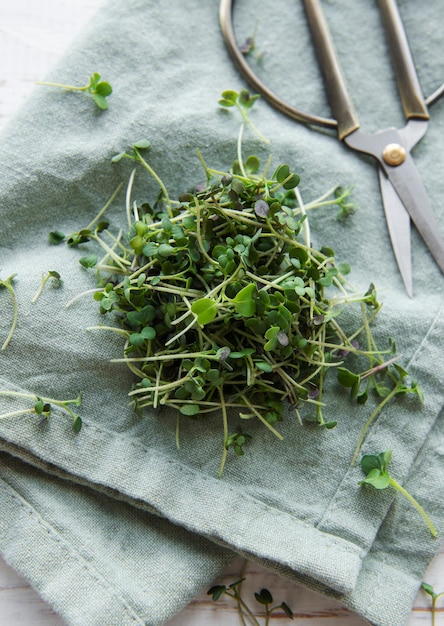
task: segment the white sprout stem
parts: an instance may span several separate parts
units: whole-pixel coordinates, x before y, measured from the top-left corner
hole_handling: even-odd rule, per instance
[[[100,330],[105,330],[113,332],[122,336],[126,338],[128,338],[129,334],[129,332],[125,330],[116,327],[104,325],[97,325],[95,326],[91,326],[86,328],[87,331]]]
[[[9,344],[15,331],[17,325],[18,317],[18,308],[17,301],[14,290],[12,286],[9,281],[14,277],[12,276],[5,281],[0,281],[0,285],[2,285],[6,288],[10,295],[12,301],[13,307],[13,321],[8,335],[5,341],[2,346],[1,350],[5,350]]]
[[[107,202],[95,217],[86,228],[86,230],[90,230],[93,226],[107,210],[114,200],[119,192],[122,186],[122,183],[120,183],[110,198]]]
[[[31,301],[32,304],[36,303],[40,296],[43,292],[44,287],[47,281],[47,279],[43,273],[42,278],[39,288]]]
[[[172,382],[161,385],[156,383],[156,386],[146,387],[140,387],[129,392],[128,395],[133,396],[141,394],[148,394],[154,391],[164,391],[172,389],[185,383],[192,379],[188,375]]]
[[[26,409],[18,410],[7,413],[0,415],[1,420],[17,416],[28,414],[35,413],[35,412],[34,408],[28,408]]]
[[[103,292],[105,290],[102,288],[96,288],[88,290],[87,290],[75,296],[66,304],[66,308],[68,308],[78,300],[85,296],[99,292]]]
[[[204,356],[210,360],[214,360],[219,361],[220,359],[216,355],[202,351],[204,352],[186,353],[177,353],[158,355],[150,357],[139,357],[127,358],[129,357],[112,359],[110,362],[152,362],[165,360],[169,360],[180,359],[180,360],[187,359],[196,358]]]
[[[309,248],[311,245],[311,241],[310,228],[307,214],[302,197],[298,188],[296,186],[295,192],[299,207],[301,213],[305,218],[303,223],[304,235],[304,239],[305,245]]]
[[[241,123],[239,130],[237,144],[237,154],[239,165],[241,172],[245,179],[247,176],[244,166],[242,158],[242,140],[244,127],[244,123]]]
[[[126,270],[125,265],[127,266],[131,265],[131,263],[114,252],[114,250],[103,241],[99,236],[93,237],[98,243],[108,254],[116,263],[122,270]]]
[[[132,189],[137,168],[134,168],[130,175],[126,192],[126,210],[128,226],[130,229],[132,225],[131,208],[131,197]],[[136,222],[138,220],[138,216],[135,215]]]
[[[165,347],[169,346],[182,336],[188,332],[196,323],[197,319],[197,315],[193,314],[194,316],[193,320],[181,331],[168,340],[165,344]]]
[[[328,198],[334,193],[338,186],[336,185],[314,200],[310,202],[305,205],[305,209],[308,210],[313,208],[317,208],[323,206],[336,202],[336,199],[327,201],[329,202],[324,202]]]

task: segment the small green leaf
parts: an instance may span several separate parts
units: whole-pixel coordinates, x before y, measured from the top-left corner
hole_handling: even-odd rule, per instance
[[[93,99],[97,106],[102,110],[107,110],[108,108],[108,103],[105,97],[102,95],[96,93],[94,94],[93,95]]]
[[[229,356],[234,359],[238,359],[243,358],[246,356],[250,356],[255,353],[255,349],[253,348],[244,348],[244,349],[237,351],[232,351]]]
[[[58,245],[64,241],[65,240],[65,236],[62,232],[55,230],[57,231],[53,231],[49,232],[48,237],[48,243],[52,245]]]
[[[369,473],[366,478],[359,483],[362,484],[370,484],[375,488],[379,490],[386,489],[390,484],[390,476],[387,472],[383,472],[378,469],[372,469]]]
[[[285,614],[289,619],[293,619],[294,615],[293,612],[286,602],[282,602],[280,606],[283,611]]]
[[[249,174],[252,174],[257,173],[260,167],[260,163],[259,158],[253,155],[251,155],[247,157],[247,158],[244,165],[245,165],[246,172]]]
[[[334,429],[337,425],[337,421],[329,421],[324,423],[322,424],[319,425],[325,428],[325,429],[330,430]]]
[[[422,589],[429,595],[434,599],[437,595],[434,590],[433,586],[427,583],[425,583],[423,582],[421,586]]]
[[[226,589],[227,588],[223,585],[217,585],[212,587],[208,590],[207,595],[211,595],[213,600],[216,601],[225,593]]]
[[[298,185],[300,181],[300,177],[296,174],[292,174],[283,184],[283,188],[287,190],[293,189],[298,186]]]
[[[105,81],[101,81],[95,86],[95,90],[96,94],[98,94],[104,97],[108,96],[112,93],[112,89],[111,85],[107,82]]]
[[[126,152],[123,151],[113,157],[112,157],[111,161],[112,163],[116,163],[120,161],[127,156]]]
[[[132,333],[129,338],[129,343],[132,345],[136,347],[140,347],[144,344],[145,338],[141,333]]]
[[[40,397],[34,405],[34,409],[37,415],[41,415],[43,411],[44,404]]]
[[[258,370],[268,373],[272,373],[273,371],[273,367],[268,362],[262,361],[255,361],[255,365]]]
[[[80,416],[79,415],[75,415],[73,423],[73,429],[75,433],[79,433],[82,427],[82,420]]]
[[[337,265],[339,266],[337,266],[339,273],[343,275],[347,275],[351,272],[351,268],[349,264],[344,262]]]
[[[274,178],[279,182],[281,183],[288,177],[290,173],[290,169],[288,165],[286,164],[282,164],[277,167],[277,168],[274,174]]]
[[[238,313],[244,317],[250,317],[255,314],[256,308],[256,303],[253,294],[257,292],[257,289],[255,283],[249,283],[247,286],[240,290],[232,300],[236,311]]]
[[[201,299],[194,301],[191,307],[191,311],[197,316],[197,320],[200,325],[203,326],[213,321],[217,314],[218,309],[216,303],[212,299],[208,298],[201,298]]]
[[[142,251],[143,255],[147,257],[150,257],[156,254],[158,250],[159,245],[153,242],[150,242],[143,246]],[[130,244],[131,246],[131,241]]]
[[[149,149],[151,144],[150,145],[150,141],[146,139],[140,139],[140,140],[134,143],[133,146],[135,148],[141,150]]]
[[[91,254],[83,257],[79,258],[79,262],[82,267],[86,268],[90,268],[95,267],[98,261],[98,259],[96,255]]]
[[[239,95],[237,91],[232,90],[224,90],[221,95],[224,100],[231,101],[234,105]]]
[[[244,577],[242,578],[237,580],[229,585],[230,586],[228,587],[233,589],[239,585],[247,579]]]
[[[180,413],[183,415],[189,416],[193,416],[197,415],[200,411],[200,408],[198,404],[184,404],[184,405],[180,407]]]
[[[390,450],[386,450],[388,451],[382,452],[378,455],[378,458],[380,465],[382,471],[386,471],[392,457],[392,451]]]
[[[151,340],[155,338],[156,336],[156,330],[152,327],[144,327],[141,331],[140,335],[142,335],[144,339]]]
[[[361,460],[361,467],[366,475],[374,469],[381,470],[381,465],[379,459],[377,455],[364,455]]]
[[[337,374],[338,382],[347,388],[351,388],[360,383],[360,376],[343,367],[337,367]]]
[[[273,599],[272,595],[269,590],[264,588],[259,592],[261,593],[254,593],[254,596],[257,602],[261,603],[259,604],[267,605],[272,603]]]
[[[161,244],[160,244],[157,250],[157,254],[162,257],[166,258],[170,256],[174,253],[174,247],[169,244],[163,243]]]

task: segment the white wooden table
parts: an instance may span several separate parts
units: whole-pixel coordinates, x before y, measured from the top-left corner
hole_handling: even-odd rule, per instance
[[[9,0],[0,0],[0,117],[0,130],[4,127],[32,90],[34,82],[43,78],[53,63],[58,59],[87,20],[104,0]],[[279,623],[295,623],[299,626],[365,626],[366,622],[334,602],[283,579],[249,562],[245,572],[247,577],[243,593],[246,600],[260,608],[256,616],[261,617],[260,607],[252,598],[253,592],[265,587],[271,590],[277,602],[286,601],[295,613],[296,621],[279,619]],[[24,579],[11,569],[0,557],[0,626],[64,626],[63,620],[46,605]],[[220,600],[216,605],[204,591],[178,615],[169,622],[168,626],[237,626],[241,623],[235,607],[230,601]],[[408,626],[422,626],[431,625],[429,597],[419,592]],[[444,591],[444,546],[427,573],[426,579],[438,591]],[[219,582],[229,584],[237,579],[244,563],[241,559],[236,559]],[[444,609],[442,607],[436,623],[444,625]]]

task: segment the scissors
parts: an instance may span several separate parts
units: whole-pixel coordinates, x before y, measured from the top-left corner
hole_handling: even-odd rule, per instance
[[[227,48],[236,65],[251,86],[280,111],[295,120],[306,124],[336,129],[338,139],[354,150],[373,156],[378,161],[379,178],[385,215],[395,257],[407,294],[413,298],[413,287],[410,236],[411,220],[421,236],[440,269],[444,274],[444,241],[440,234],[440,228],[421,178],[410,153],[412,149],[424,136],[427,130],[429,115],[427,107],[437,101],[444,93],[444,84],[427,98],[423,97],[412,56],[397,5],[395,0],[379,0],[379,7],[386,34],[405,118],[407,124],[401,129],[389,128],[370,134],[361,131],[356,113],[321,5],[319,0],[302,0],[323,76],[326,91],[334,119],[326,118],[304,112],[283,101],[274,93],[254,74],[237,45],[232,24],[233,0],[221,0],[219,14],[221,27]]]

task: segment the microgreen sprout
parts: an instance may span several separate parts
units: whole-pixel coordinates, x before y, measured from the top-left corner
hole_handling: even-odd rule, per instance
[[[65,240],[65,235],[61,231],[55,230],[57,231],[53,231],[49,232],[48,237],[48,243],[51,245],[58,245],[64,242]]]
[[[108,82],[101,80],[100,73],[95,72],[90,76],[89,83],[83,86],[74,86],[51,82],[36,82],[37,85],[49,86],[61,88],[67,91],[78,91],[87,93],[91,95],[97,107],[102,110],[108,109],[108,104],[107,97],[111,95],[112,91],[112,87]]]
[[[344,221],[358,211],[358,205],[352,196],[353,192],[353,186],[349,186],[345,187],[337,184],[333,189],[329,190],[322,196],[316,200],[316,204],[312,207],[310,203],[305,205],[305,209],[309,210],[312,208],[322,208],[333,205],[337,206],[339,210],[337,214],[337,220]]]
[[[227,586],[225,585],[215,585],[208,590],[207,595],[210,595],[214,601],[218,601],[221,597],[226,596],[236,601],[242,622],[245,624],[245,620],[244,615],[246,615],[249,621],[255,626],[260,626],[260,623],[255,616],[253,611],[247,604],[243,598],[241,592],[241,586],[245,578],[242,578]],[[282,602],[278,605],[272,606],[274,601],[271,593],[268,589],[264,588],[259,591],[261,592],[254,593],[254,597],[257,602],[265,608],[265,619],[264,626],[268,626],[272,615],[279,612],[290,619],[294,617],[293,612],[286,602]]]
[[[444,592],[438,593],[435,592],[433,586],[427,583],[423,582],[421,586],[422,590],[430,596],[431,596],[432,600],[431,615],[432,613],[432,626],[436,626],[437,601],[442,597],[444,597]]]
[[[263,58],[265,53],[263,52],[259,52],[257,48],[256,41],[256,36],[259,22],[257,20],[255,26],[253,33],[245,39],[244,43],[239,46],[239,50],[244,56],[248,56],[253,54],[256,61],[260,62]]]
[[[82,426],[82,422],[81,417],[72,410],[69,405],[79,407],[82,401],[82,397],[80,393],[76,398],[67,400],[58,400],[31,394],[6,390],[0,390],[0,397],[9,397],[27,400],[31,400],[33,404],[27,407],[0,414],[0,419],[8,419],[27,414],[35,414],[41,417],[43,421],[49,421],[53,404],[64,411],[71,417],[73,424],[73,429],[77,434]]]
[[[8,292],[12,301],[13,307],[13,320],[7,337],[3,344],[1,349],[5,350],[9,344],[15,331],[17,323],[18,315],[18,308],[17,301],[14,288],[12,283],[16,275],[17,274],[13,274],[5,280],[0,280],[0,289],[5,288]]]
[[[258,130],[249,117],[249,112],[257,100],[260,96],[257,94],[252,95],[247,89],[243,89],[239,92],[232,90],[227,90],[223,91],[221,97],[218,102],[221,107],[228,108],[236,107],[242,116],[243,122],[249,126],[262,142],[269,143],[269,140]],[[242,124],[240,128],[238,145],[241,143],[244,124]]]
[[[46,274],[42,274],[41,283],[35,295],[31,301],[33,303],[37,302],[38,299],[42,293],[45,286],[47,282],[53,279],[54,287],[59,288],[62,282],[60,274],[54,270],[50,270]]]
[[[401,356],[397,355],[384,361],[383,355],[379,352],[370,336],[369,357],[370,368],[360,373],[355,373],[344,367],[338,367],[337,372],[338,382],[350,390],[350,399],[356,399],[357,403],[363,405],[368,401],[370,393],[373,389],[380,401],[365,422],[357,442],[351,462],[352,466],[356,461],[361,447],[369,428],[387,404],[397,397],[408,394],[416,395],[421,403],[424,399],[422,389],[416,380],[409,380],[407,371],[396,362]],[[372,355],[371,347],[375,348]],[[396,349],[392,343],[392,350]]]
[[[361,468],[367,477],[358,484],[368,484],[376,489],[381,490],[388,488],[390,486],[407,498],[410,503],[414,506],[424,519],[433,537],[437,537],[438,533],[431,520],[422,507],[388,472],[388,465],[392,456],[392,451],[388,450],[377,455],[364,455],[361,460]]]

